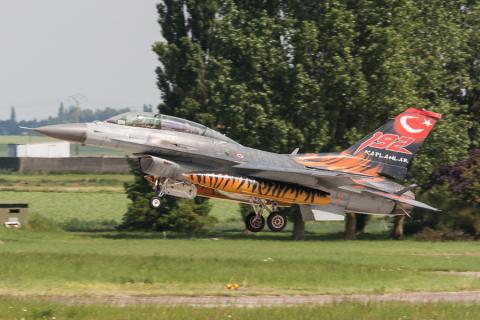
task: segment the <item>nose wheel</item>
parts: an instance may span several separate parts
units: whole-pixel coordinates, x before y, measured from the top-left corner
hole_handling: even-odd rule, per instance
[[[165,186],[168,180],[168,179],[161,180],[159,179],[155,179],[154,185],[156,196],[152,197],[149,202],[151,208],[156,209],[160,208],[160,207],[162,203],[161,197],[165,194]]]
[[[150,204],[151,208],[156,209],[158,209],[161,205],[161,198],[156,196],[150,199]]]

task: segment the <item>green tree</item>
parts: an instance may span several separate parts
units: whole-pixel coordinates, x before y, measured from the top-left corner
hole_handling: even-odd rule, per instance
[[[163,102],[159,107],[159,111],[165,113],[205,123],[206,118],[202,116],[202,109],[206,104],[206,94],[202,79],[205,66],[205,56],[201,50],[207,46],[207,38],[203,31],[208,27],[208,22],[215,6],[215,2],[205,1],[181,1],[166,0],[157,6],[162,35],[166,41],[154,44],[153,49],[159,57],[160,65],[157,69],[158,84]],[[142,172],[138,168],[133,170],[135,177],[135,183],[127,186],[127,193],[132,202],[124,218],[123,227],[132,229],[169,230],[190,233],[202,232],[213,221],[208,215],[210,208],[208,201],[198,198],[193,201],[175,198],[166,196],[159,210],[150,209],[148,204],[149,198],[154,195],[152,188],[144,181]]]
[[[153,189],[149,183],[143,178],[144,174],[141,170],[136,159],[128,159],[134,177],[134,181],[130,183],[125,183],[125,189],[128,197],[131,201],[127,211],[124,215],[119,229],[124,230],[173,231],[185,233],[193,235],[206,232],[208,227],[214,223],[214,218],[207,216],[211,205],[207,202],[195,202],[183,199],[179,200],[173,197],[167,196],[163,198],[161,209],[152,209],[149,204],[149,199],[155,195]]]
[[[303,152],[342,150],[408,106],[424,107],[445,115],[433,132],[412,165],[410,178],[420,184],[420,195],[432,185],[431,172],[441,164],[452,163],[465,156],[469,148],[478,144],[479,93],[478,81],[479,31],[479,5],[477,1],[433,0],[421,2],[410,0],[389,0],[265,1],[218,0],[214,1],[178,1],[168,0],[158,6],[164,42],[153,45],[161,64],[157,71],[159,87],[164,101],[160,108],[164,112],[192,119],[220,130],[245,145],[285,154],[299,146]],[[349,221],[356,223],[354,214]],[[360,231],[350,227],[351,232]]]
[[[480,65],[477,60],[480,55],[480,1],[469,1],[461,5],[464,19],[462,20],[463,32],[463,45],[462,52],[466,52],[462,60],[461,60],[466,67],[468,76],[462,84],[460,93],[457,98],[461,104],[465,106],[465,112],[471,116],[472,126],[469,133],[473,148],[480,148]]]

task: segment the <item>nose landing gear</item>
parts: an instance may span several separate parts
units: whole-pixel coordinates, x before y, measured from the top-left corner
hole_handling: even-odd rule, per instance
[[[155,178],[154,185],[155,191],[157,195],[157,196],[152,197],[149,202],[150,203],[150,207],[154,209],[158,209],[161,205],[162,201],[161,200],[162,197],[165,193],[165,186],[168,179],[162,179],[164,180],[156,179]]]
[[[150,204],[151,208],[156,209],[158,209],[161,205],[161,199],[162,198],[155,196],[150,199]]]
[[[259,199],[252,201],[252,206],[255,212],[248,215],[245,219],[245,223],[246,229],[252,232],[258,232],[262,231],[265,226],[265,219],[263,216],[263,211],[269,211],[270,213],[267,218],[266,222],[270,230],[274,232],[279,232],[283,230],[286,226],[287,222],[287,218],[285,216],[278,212],[278,208],[276,203],[274,201],[271,205],[271,209],[269,209],[265,201]]]

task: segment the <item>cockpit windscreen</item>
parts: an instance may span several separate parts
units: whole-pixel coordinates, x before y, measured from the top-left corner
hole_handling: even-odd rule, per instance
[[[159,129],[183,132],[204,136],[208,136],[217,139],[235,143],[234,141],[222,134],[203,125],[187,120],[171,116],[144,112],[128,112],[113,117],[106,120],[106,122],[121,125],[154,129]]]

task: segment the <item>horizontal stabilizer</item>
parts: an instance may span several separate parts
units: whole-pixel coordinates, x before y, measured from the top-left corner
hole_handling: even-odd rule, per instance
[[[385,198],[401,203],[408,204],[408,205],[421,208],[434,211],[441,211],[437,209],[426,204],[407,197],[401,195],[391,194],[379,191],[372,190],[370,189],[365,189],[367,190],[363,190],[363,192],[371,193],[372,194]]]
[[[406,187],[402,189],[397,192],[395,192],[395,195],[402,195],[407,192],[411,190],[412,190],[417,187],[417,184],[413,184],[411,185]]]

